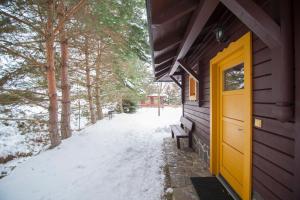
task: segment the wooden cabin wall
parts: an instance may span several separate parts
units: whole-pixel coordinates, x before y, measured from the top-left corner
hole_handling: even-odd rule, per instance
[[[262,128],[257,128],[253,126],[253,158],[252,168],[253,170],[253,195],[254,199],[277,200],[286,200],[293,199],[293,184],[295,171],[294,167],[295,145],[295,136],[296,128],[294,122],[282,123],[276,119],[272,113],[272,109],[275,104],[272,95],[272,83],[277,80],[272,80],[272,62],[270,49],[256,36],[253,33],[253,39],[252,43],[253,47],[253,118],[261,119],[263,124]],[[230,38],[227,44],[218,44],[215,39],[213,34],[204,42],[205,48],[201,51],[197,51],[187,57],[187,61],[197,72],[200,78],[203,90],[198,92],[202,104],[200,107],[198,101],[189,101],[188,90],[189,86],[188,75],[185,73],[184,86],[184,115],[195,123],[195,127],[193,131],[193,142],[195,150],[199,153],[200,157],[209,163],[210,118],[210,93],[209,62],[214,56],[231,42],[236,40],[249,31],[240,21],[236,20],[228,28],[227,32]],[[299,83],[295,90],[299,90]]]

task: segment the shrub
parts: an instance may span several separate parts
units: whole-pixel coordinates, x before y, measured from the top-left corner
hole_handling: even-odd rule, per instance
[[[136,112],[137,108],[137,103],[135,101],[128,99],[123,99],[122,103],[124,112],[127,113],[132,113]]]

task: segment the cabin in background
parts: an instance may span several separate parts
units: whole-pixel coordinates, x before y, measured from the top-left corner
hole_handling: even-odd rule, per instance
[[[174,81],[182,90],[183,116],[194,122],[195,126],[192,131],[193,139],[193,148],[208,165],[212,174],[224,180],[241,199],[290,200],[300,200],[300,67],[300,2],[295,0],[154,0],[147,0],[147,11],[154,72],[156,81]]]
[[[161,95],[159,96],[158,94],[150,94],[149,96],[148,94],[145,100],[141,100],[140,103],[140,107],[158,107],[158,103],[160,103],[160,107],[162,107],[163,109],[164,105],[165,97],[166,97],[165,95]],[[159,102],[159,98],[160,96],[160,101]]]

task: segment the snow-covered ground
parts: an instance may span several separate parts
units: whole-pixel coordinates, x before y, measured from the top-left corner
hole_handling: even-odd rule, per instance
[[[8,174],[20,163],[27,159],[28,155],[29,156],[35,155],[49,147],[49,140],[46,123],[47,123],[45,116],[49,115],[47,114],[48,110],[37,106],[23,105],[14,106],[10,105],[0,105],[0,118],[3,120],[0,120],[0,178]]]
[[[160,118],[157,115],[157,109],[153,108],[139,109],[136,114],[125,114],[115,115],[112,120],[103,120],[94,125],[90,126],[66,140],[58,147],[54,149],[45,151],[29,159],[20,165],[9,175],[0,180],[0,199],[3,200],[159,200],[163,189],[163,176],[161,167],[163,166],[162,147],[163,137],[170,137],[169,125],[173,123],[178,123],[182,112],[181,108],[166,108],[162,109]]]
[[[33,156],[46,149],[49,147],[48,134],[47,132],[37,131],[39,132],[30,132],[23,135],[18,129],[16,123],[11,123],[6,126],[0,125],[0,178],[4,176],[9,174],[18,164],[23,162],[24,160],[28,159],[28,156]]]

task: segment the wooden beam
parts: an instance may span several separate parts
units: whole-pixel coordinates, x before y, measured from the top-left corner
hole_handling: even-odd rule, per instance
[[[193,76],[194,79],[198,82],[199,82],[199,78],[197,74],[194,72],[192,68],[187,65],[187,64],[180,60],[178,62],[179,64],[182,68],[183,69],[190,75]]]
[[[272,92],[273,98],[275,105],[272,110],[273,115],[282,122],[287,122],[293,120],[294,114],[294,104],[295,106],[294,97],[294,72],[294,49],[293,36],[294,34],[293,29],[293,25],[292,0],[281,0],[280,3],[280,10],[281,38],[282,44],[280,47],[271,49],[272,57],[272,77],[276,80],[272,85]]]
[[[178,19],[187,14],[191,12],[197,8],[197,1],[193,0],[184,0],[177,3],[175,3],[165,11],[161,12],[161,13],[157,18],[153,18],[152,21],[152,26],[161,26],[165,24],[169,23]]]
[[[183,75],[183,72],[181,71],[177,72],[176,71],[173,75],[173,76],[178,75]]]
[[[155,68],[155,73],[156,73],[166,68],[171,66],[173,62],[172,60],[169,61],[164,63],[160,65],[156,66],[155,66],[154,70]]]
[[[160,64],[168,61],[172,59],[176,56],[176,51],[172,50],[174,51],[170,51],[156,58],[154,58],[155,65],[156,64]]]
[[[167,74],[163,74],[155,78],[155,81],[159,81],[168,74],[166,73]]]
[[[167,72],[168,72],[170,68],[165,68],[165,69],[160,71],[160,72],[155,73],[155,77],[159,77],[163,75],[167,74]]]
[[[195,40],[200,33],[204,27],[209,18],[212,14],[217,6],[219,2],[219,0],[201,0],[197,10],[195,12],[188,26],[187,30],[185,34],[184,39],[180,48],[180,50],[177,56],[172,68],[171,67],[170,75],[173,75],[177,69],[179,65],[178,60],[183,58],[185,56]]]
[[[252,0],[220,0],[231,12],[237,16],[239,20],[240,20],[254,32],[265,44],[271,48],[273,48],[281,45],[280,27],[263,9]]]
[[[182,38],[178,36],[166,36],[165,38],[160,41],[162,42],[156,42],[153,47],[154,49],[154,51],[161,51],[167,49],[171,47],[179,44],[182,40]]]
[[[172,76],[169,77],[176,83],[174,84],[177,84],[182,90],[182,85]]]

